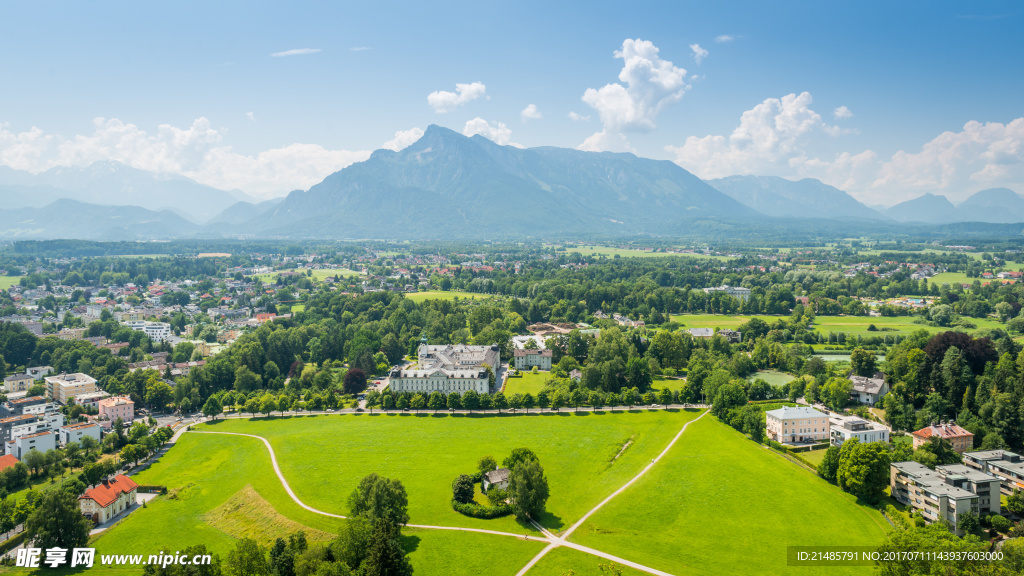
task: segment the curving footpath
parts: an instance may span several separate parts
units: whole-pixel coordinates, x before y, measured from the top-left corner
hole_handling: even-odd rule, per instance
[[[668,573],[649,567],[594,549],[566,541],[567,537],[587,520],[590,516],[641,478],[658,462],[665,456],[686,430],[688,426],[704,417],[708,413],[705,411],[698,417],[686,423],[660,454],[656,457],[635,476],[589,511],[560,536],[556,536],[534,521],[530,521],[545,537],[539,537],[482,529],[446,526],[407,524],[410,528],[473,532],[549,543],[519,571],[516,576],[523,576],[551,550],[563,546],[658,576],[673,576]],[[217,434],[249,437],[261,440],[269,452],[273,468],[285,490],[295,503],[304,509],[317,514],[334,518],[345,519],[345,516],[326,512],[313,508],[302,501],[294,492],[281,471],[274,451],[268,440],[258,435],[228,432],[193,430],[189,432],[200,434]],[[181,434],[187,431],[187,426],[176,432],[174,440]]]

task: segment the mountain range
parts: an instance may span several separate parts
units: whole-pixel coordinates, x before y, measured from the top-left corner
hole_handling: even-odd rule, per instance
[[[967,222],[1024,223],[1024,198],[1005,188],[982,190],[956,206],[943,196],[927,194],[892,207],[867,207],[845,192],[814,179],[794,181],[768,176],[734,176],[705,182],[674,163],[642,158],[627,153],[589,152],[552,147],[522,148],[499,145],[481,136],[468,137],[440,126],[430,126],[419,140],[401,151],[377,150],[367,160],[338,171],[307,190],[295,190],[284,197],[257,203],[240,192],[219,190],[182,177],[155,174],[112,162],[98,162],[86,167],[61,167],[37,175],[0,166],[0,238],[160,239],[238,237],[353,239],[483,239],[580,236],[620,237],[637,235],[680,236],[708,233],[738,236],[756,228],[769,235],[772,230],[887,230],[896,225],[933,226]]]

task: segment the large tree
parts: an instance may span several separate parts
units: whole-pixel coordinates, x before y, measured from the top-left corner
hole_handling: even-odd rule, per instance
[[[384,519],[396,525],[402,525],[408,523],[408,499],[403,484],[398,480],[386,478],[373,473],[362,479],[349,498],[349,507],[352,514],[365,517],[373,521]]]
[[[83,547],[87,544],[92,524],[81,514],[76,496],[65,490],[49,490],[44,493],[36,508],[26,521],[27,540],[33,543],[35,547],[45,549],[57,547],[69,550],[78,547]]]
[[[511,471],[508,492],[513,504],[513,509],[517,519],[524,520],[531,518],[537,518],[543,511],[549,495],[548,483],[541,466],[536,459],[519,461]]]
[[[366,389],[367,383],[367,377],[365,372],[359,368],[352,368],[343,376],[343,389],[346,394],[357,394]]]
[[[845,454],[841,453],[841,458],[837,472],[837,483],[843,489],[869,502],[876,502],[883,496],[885,488],[889,485],[890,477],[889,473],[890,457],[888,446],[880,442],[862,444],[858,442]]]
[[[411,576],[413,569],[409,562],[401,545],[399,527],[382,518],[376,520],[366,557],[361,566],[363,576]]]

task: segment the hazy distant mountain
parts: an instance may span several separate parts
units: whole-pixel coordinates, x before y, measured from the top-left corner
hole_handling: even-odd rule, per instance
[[[844,220],[852,219],[871,220],[885,220],[886,216],[864,205],[845,192],[815,179],[805,179],[794,181],[772,176],[732,176],[708,181],[710,185],[745,205],[766,215],[785,218],[818,218]]]
[[[954,206],[945,196],[928,193],[919,197],[903,202],[891,207],[887,211],[887,215],[900,222],[918,222],[934,224],[938,224],[964,221]]]
[[[958,216],[957,221],[970,221],[1000,223],[1011,223],[1024,222],[1024,198],[1008,188],[993,188],[979,191],[961,203],[957,207]]]
[[[284,201],[283,197],[269,200],[256,204],[249,202],[240,201],[230,206],[215,216],[207,222],[208,225],[225,224],[243,224],[256,218]]]
[[[112,240],[138,240],[161,239],[194,235],[199,230],[198,226],[169,211],[158,212],[134,206],[103,206],[62,199],[40,208],[0,209],[0,239],[49,239],[58,238]]]
[[[481,136],[467,137],[445,128],[430,126],[418,141],[401,151],[378,150],[366,161],[352,165],[332,175],[306,192],[294,191],[278,207],[250,222],[250,227],[274,236],[342,238],[481,238],[581,234],[627,235],[680,233],[695,221],[710,219],[736,222],[755,220],[757,213],[723,194],[672,162],[639,158],[632,154],[596,153],[550,147],[524,149],[498,145]]]
[[[239,200],[248,200],[247,196],[238,191],[228,192],[200,184],[183,176],[158,174],[136,169],[114,161],[100,161],[85,167],[59,167],[37,174],[0,167],[0,199],[20,196],[20,200],[4,205],[10,207],[29,206],[40,207],[59,198],[66,198],[87,203],[118,206],[137,206],[153,210],[171,209],[198,222],[208,220]]]

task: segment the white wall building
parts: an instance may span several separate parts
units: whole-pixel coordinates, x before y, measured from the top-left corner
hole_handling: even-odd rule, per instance
[[[484,364],[490,365],[495,372],[500,365],[500,352],[498,346],[440,345],[421,344],[418,351],[418,367],[414,369],[394,369],[389,376],[389,389],[395,392],[411,392],[428,394],[435,391],[447,394],[451,392],[463,393],[471,389],[482,394],[490,393],[490,379]]]
[[[852,438],[857,438],[861,443],[878,442],[889,442],[889,429],[880,424],[862,419],[856,416],[833,416],[829,417],[830,425],[830,444],[840,446],[846,441]]]
[[[710,294],[714,292],[721,292],[739,299],[744,302],[748,300],[751,294],[751,289],[740,287],[733,287],[726,285],[721,285],[723,286],[708,288],[704,288],[703,290],[706,294]]]
[[[29,451],[34,450],[44,453],[52,449],[56,448],[56,440],[57,436],[55,432],[47,430],[17,437],[6,442],[5,447],[5,453],[13,455],[20,460],[24,460],[24,457]]]
[[[99,424],[91,423],[77,423],[61,427],[58,432],[61,445],[66,445],[70,442],[80,442],[84,437],[88,436],[94,438],[98,443],[101,439],[102,435],[102,428]]]
[[[141,320],[123,322],[124,325],[134,330],[144,332],[153,342],[160,342],[168,339],[172,336],[171,328],[169,323],[145,321]]]

